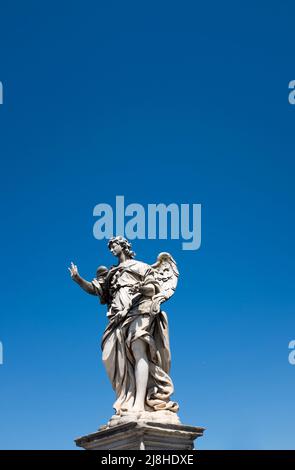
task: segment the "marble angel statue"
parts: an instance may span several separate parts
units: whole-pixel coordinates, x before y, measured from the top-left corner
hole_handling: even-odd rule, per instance
[[[118,258],[118,264],[109,269],[103,266],[98,267],[96,278],[90,283],[80,276],[76,265],[72,263],[69,269],[73,280],[88,293],[99,297],[101,303],[107,305],[107,311],[108,323],[102,339],[102,358],[109,378],[116,395],[114,406],[117,417],[132,413],[168,412],[177,419],[178,404],[170,399],[173,392],[173,384],[169,375],[170,365],[170,353],[167,316],[161,309],[161,305],[172,296],[176,288],[179,273],[175,261],[169,253],[160,253],[155,264],[150,265],[134,259],[135,254],[131,248],[131,244],[120,235],[109,239],[108,246],[112,254]]]

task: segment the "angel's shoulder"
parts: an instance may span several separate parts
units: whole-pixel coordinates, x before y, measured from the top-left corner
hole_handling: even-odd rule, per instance
[[[132,265],[138,270],[142,272],[145,272],[151,269],[151,266],[148,264],[142,261],[138,260],[133,260],[133,261]]]

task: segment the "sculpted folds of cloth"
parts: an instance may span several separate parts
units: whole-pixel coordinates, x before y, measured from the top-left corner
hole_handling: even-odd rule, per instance
[[[101,265],[97,270],[96,278],[90,283],[80,276],[76,265],[72,263],[69,269],[73,280],[77,282],[86,292],[99,297],[101,303],[107,305],[107,311],[108,323],[102,338],[102,358],[109,378],[116,395],[115,407],[117,418],[132,414],[138,416],[142,414],[153,416],[159,416],[159,412],[169,417],[169,421],[180,422],[177,416],[178,404],[170,399],[173,392],[173,384],[169,375],[170,365],[170,353],[167,314],[161,310],[161,304],[172,296],[176,288],[178,276],[178,271],[175,261],[169,253],[160,253],[155,264],[150,265],[134,259],[135,254],[131,249],[131,244],[121,236],[110,239],[108,246],[111,251],[118,259],[118,264],[109,269]]]

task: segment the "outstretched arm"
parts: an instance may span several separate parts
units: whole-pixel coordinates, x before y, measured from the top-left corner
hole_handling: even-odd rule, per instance
[[[93,285],[91,282],[89,282],[83,278],[79,275],[77,265],[75,265],[72,261],[71,263],[71,267],[68,268],[71,274],[71,278],[84,290],[88,293],[92,295],[97,295]]]

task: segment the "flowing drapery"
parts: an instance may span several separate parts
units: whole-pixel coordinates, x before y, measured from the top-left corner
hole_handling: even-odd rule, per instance
[[[155,315],[150,314],[152,299],[139,294],[134,294],[134,287],[139,283],[154,285],[156,293],[160,292],[160,287],[154,276],[152,268],[147,264],[134,260],[128,260],[116,267],[111,268],[103,283],[98,284],[96,279],[92,282],[101,298],[101,291],[107,292],[108,300],[108,314],[109,322],[105,330],[102,340],[102,357],[108,375],[116,394],[116,400],[114,405],[117,415],[122,411],[128,411],[132,409],[136,393],[135,374],[135,362],[132,352],[132,342],[139,338],[146,343],[149,369],[149,374],[145,404],[146,411],[168,410],[176,412],[178,408],[178,404],[170,400],[173,390],[173,384],[169,375],[170,365],[170,353],[167,315],[161,311]]]

